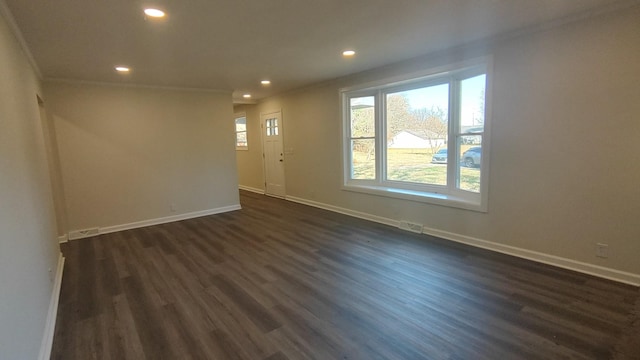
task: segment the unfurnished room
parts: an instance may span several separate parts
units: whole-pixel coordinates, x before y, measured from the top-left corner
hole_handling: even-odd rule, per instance
[[[640,11],[640,0],[382,0],[94,1],[0,0],[0,359],[246,359],[250,360],[343,359],[640,359]]]

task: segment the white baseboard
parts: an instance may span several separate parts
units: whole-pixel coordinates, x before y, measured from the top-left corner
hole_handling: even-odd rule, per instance
[[[67,234],[63,234],[65,235],[58,236],[58,240],[60,244],[68,242],[69,238]]]
[[[347,215],[354,217],[372,221],[395,227],[398,227],[399,221],[370,214],[362,212],[352,210],[327,204],[305,199],[292,196],[286,196],[286,200],[327,210]]]
[[[265,190],[263,189],[255,188],[243,185],[238,185],[239,190],[243,190],[260,194],[265,194]]]
[[[46,360],[50,359],[54,337],[58,306],[65,260],[62,253],[60,253],[56,270],[49,308],[39,355],[38,360]]]
[[[131,223],[102,227],[98,228],[98,233],[85,236],[78,236],[70,237],[70,240],[75,240],[94,236],[104,234],[138,228],[156,225],[195,218],[227,212],[231,211],[240,210],[241,208],[240,204],[237,204],[228,206],[212,209],[187,213],[171,216],[146,220]],[[82,230],[74,230],[69,233],[80,234]]]
[[[444,239],[509,255],[575,271],[607,279],[636,286],[640,286],[640,275],[595,265],[557,256],[520,248],[484,240],[431,228],[423,227],[423,233]]]
[[[640,286],[640,274],[631,273],[582,262],[570,259],[506,245],[459,234],[426,227],[424,227],[422,233],[448,240],[513,256],[571,270],[619,282],[636,286]],[[395,227],[398,227],[399,221],[318,202],[292,196],[286,196],[287,200],[359,218]]]

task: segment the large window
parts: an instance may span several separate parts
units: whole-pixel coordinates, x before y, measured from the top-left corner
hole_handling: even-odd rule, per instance
[[[345,139],[344,153],[345,173],[345,189],[447,205],[482,211],[486,210],[487,167],[488,155],[486,130],[488,126],[485,106],[487,93],[487,62],[477,63],[472,65],[450,68],[445,71],[409,79],[341,90]]]
[[[235,126],[236,142],[236,150],[248,150],[247,124],[246,116],[243,114],[235,114],[234,117]]]

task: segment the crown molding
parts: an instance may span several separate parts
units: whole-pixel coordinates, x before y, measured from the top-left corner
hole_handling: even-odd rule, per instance
[[[42,80],[46,83],[57,83],[75,85],[85,85],[109,87],[116,87],[135,88],[155,90],[184,91],[182,92],[203,92],[208,93],[231,94],[232,90],[230,90],[199,88],[172,86],[150,85],[146,84],[126,83],[105,82],[60,78],[53,78],[47,77]]]

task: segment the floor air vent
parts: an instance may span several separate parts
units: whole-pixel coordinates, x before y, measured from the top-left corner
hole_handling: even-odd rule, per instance
[[[69,232],[69,239],[71,240],[84,238],[96,235],[100,234],[99,233],[99,228],[91,228],[87,229],[79,230]]]
[[[422,233],[423,228],[422,224],[413,223],[405,220],[401,220],[398,227],[401,229],[409,231],[416,233]]]

